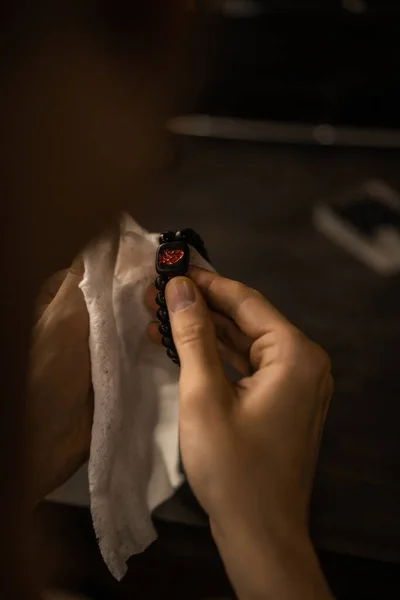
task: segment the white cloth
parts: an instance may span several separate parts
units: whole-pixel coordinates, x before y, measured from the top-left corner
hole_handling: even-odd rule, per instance
[[[178,367],[169,360],[163,348],[157,346],[149,340],[146,331],[150,316],[144,304],[145,291],[155,278],[155,251],[158,244],[158,234],[150,234],[141,228],[129,216],[123,216],[119,241],[106,236],[88,248],[84,255],[85,273],[81,286],[86,302],[90,319],[90,348],[95,404],[89,467],[89,484],[93,522],[102,555],[112,574],[119,580],[126,573],[126,562],[129,557],[142,551],[155,540],[156,534],[151,518],[152,510],[170,497],[182,481],[179,465],[178,420]],[[196,251],[191,249],[191,263],[211,268]]]

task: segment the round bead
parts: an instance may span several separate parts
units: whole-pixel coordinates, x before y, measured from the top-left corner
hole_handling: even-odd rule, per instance
[[[175,346],[174,341],[172,337],[168,337],[164,336],[162,339],[162,344],[163,344],[165,348],[170,349],[175,351]]]
[[[161,323],[158,329],[160,334],[163,336],[171,337],[171,328],[169,324],[170,323]]]
[[[188,228],[190,229],[185,229],[183,233],[184,233],[188,242],[189,243],[195,247],[202,244],[202,240],[200,236],[192,229]]]
[[[156,297],[156,302],[159,307],[164,308],[166,307],[166,303],[165,296],[163,292],[159,292]]]
[[[181,232],[184,234],[189,238],[191,238],[197,235],[197,233],[191,228],[186,228]]]
[[[169,315],[167,310],[163,308],[160,308],[157,312],[157,319],[163,323],[168,323],[169,321]]]
[[[160,244],[175,241],[176,237],[174,232],[170,231],[165,231],[160,235],[159,240]]]
[[[172,360],[175,362],[175,361],[179,361],[179,357],[176,351],[176,350],[170,348],[168,349],[167,350],[167,356]]]
[[[161,292],[165,292],[164,291],[169,279],[165,277],[161,276],[159,276],[156,280],[155,285],[156,289]]]
[[[186,231],[178,231],[176,234],[176,240],[181,241],[185,241],[187,240],[187,236],[185,232]]]

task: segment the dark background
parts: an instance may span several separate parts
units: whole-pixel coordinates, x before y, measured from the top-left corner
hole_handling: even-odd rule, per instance
[[[199,99],[197,110],[208,114],[278,121],[380,128],[398,128],[400,124],[399,106],[400,88],[396,75],[400,66],[400,50],[398,40],[400,17],[400,5],[397,1],[377,0],[326,0],[302,2],[295,0],[262,0],[253,4],[259,13],[256,17],[239,18],[240,10],[232,10],[232,3],[226,2],[227,14],[214,20],[215,37],[208,83]]]

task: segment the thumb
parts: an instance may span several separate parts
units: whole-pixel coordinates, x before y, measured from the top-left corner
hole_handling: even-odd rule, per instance
[[[181,364],[181,387],[185,388],[187,383],[192,390],[202,388],[215,389],[225,378],[221,361],[218,353],[216,333],[208,309],[199,289],[190,279],[183,277],[178,277],[171,280],[166,287],[166,301],[169,312],[173,337]]]

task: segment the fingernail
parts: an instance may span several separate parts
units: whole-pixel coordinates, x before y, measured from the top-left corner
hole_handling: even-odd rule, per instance
[[[195,302],[196,296],[194,285],[189,279],[178,278],[173,280],[168,284],[166,292],[168,309],[173,313],[183,310]]]

